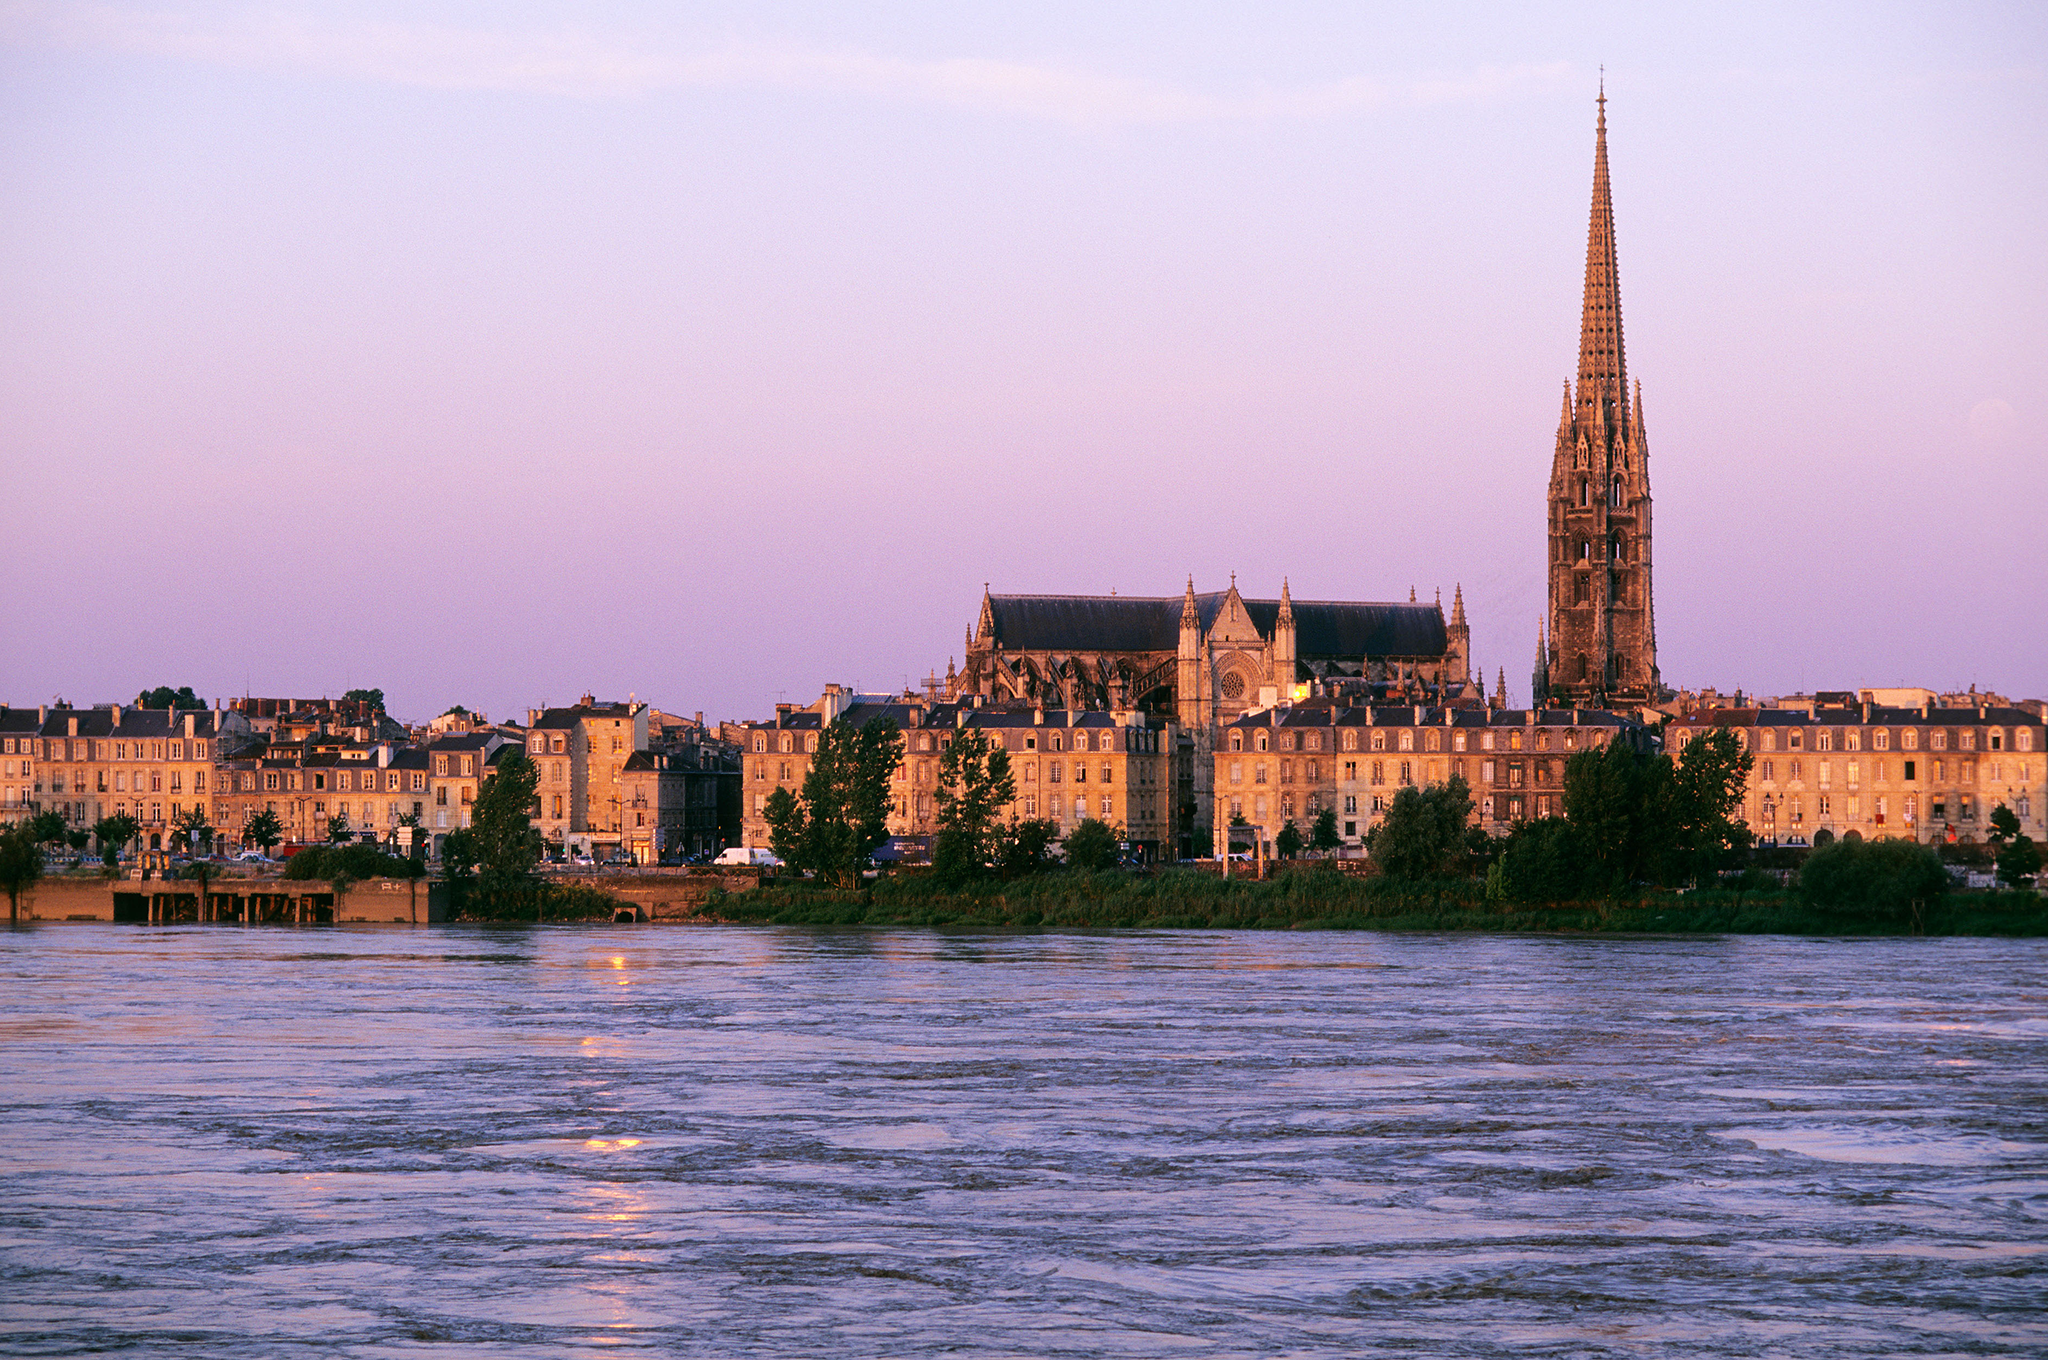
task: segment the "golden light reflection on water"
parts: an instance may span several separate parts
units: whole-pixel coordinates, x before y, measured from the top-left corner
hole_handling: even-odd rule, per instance
[[[593,1138],[585,1140],[586,1149],[594,1151],[610,1151],[625,1150],[641,1146],[645,1140],[627,1137],[626,1138],[610,1139]]]

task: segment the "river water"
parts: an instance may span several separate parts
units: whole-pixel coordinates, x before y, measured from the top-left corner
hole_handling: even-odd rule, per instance
[[[2048,1348],[2048,943],[2038,941],[1534,938],[1321,933],[954,936],[927,933],[629,927],[524,931],[71,926],[0,934],[0,1351],[165,1356],[1308,1356],[2023,1356]]]

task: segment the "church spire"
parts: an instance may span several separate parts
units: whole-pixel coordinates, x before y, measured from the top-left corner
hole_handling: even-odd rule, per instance
[[[1602,420],[1625,426],[1628,394],[1623,343],[1614,219],[1609,177],[1603,85],[1598,101],[1594,176],[1588,240],[1576,409],[1582,428],[1596,429]]]
[[[1466,621],[1462,596],[1462,588],[1461,583],[1457,583],[1454,588],[1454,597],[1450,624],[1454,627],[1466,625]]]

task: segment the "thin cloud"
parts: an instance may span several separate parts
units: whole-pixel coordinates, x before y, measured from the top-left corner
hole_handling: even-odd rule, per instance
[[[127,51],[228,67],[309,73],[436,89],[522,92],[578,98],[636,97],[667,89],[753,89],[919,101],[1075,124],[1147,124],[1340,117],[1385,107],[1499,100],[1562,85],[1577,77],[1567,63],[1481,68],[1448,77],[1402,82],[1359,79],[1221,95],[1153,81],[1026,63],[973,58],[915,61],[862,52],[789,49],[742,42],[695,54],[638,47],[577,30],[507,31],[371,19],[337,23],[286,11],[236,13],[14,0],[0,6],[0,30],[11,41]]]

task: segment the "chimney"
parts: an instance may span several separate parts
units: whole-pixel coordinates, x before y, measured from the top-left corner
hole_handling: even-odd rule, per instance
[[[184,716],[184,734],[188,739],[195,735],[196,714],[188,711]]]
[[[78,734],[78,718],[74,715],[67,718],[67,736],[75,738]]]
[[[117,729],[120,727],[122,718],[123,709],[121,705],[117,704],[111,707],[112,726]]]
[[[528,716],[528,721],[527,725],[529,728],[537,726],[541,716],[541,710],[530,708],[527,710]]]
[[[392,749],[389,743],[380,743],[377,748],[377,763],[380,768],[388,767],[392,754]]]

